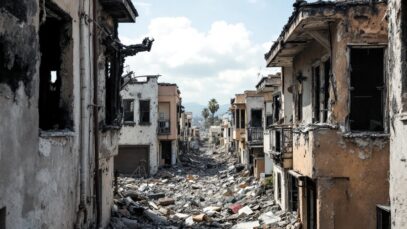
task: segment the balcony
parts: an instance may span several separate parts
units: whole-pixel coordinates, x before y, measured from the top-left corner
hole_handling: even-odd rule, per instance
[[[288,168],[292,167],[293,147],[293,132],[291,127],[287,126],[275,126],[272,131],[271,152],[273,159],[278,163],[284,164],[284,168]]]
[[[263,140],[263,128],[261,127],[251,127],[249,128],[248,129],[248,140],[249,144],[261,144],[262,146]]]
[[[171,132],[170,124],[170,120],[168,119],[162,119],[158,120],[158,135],[169,135]]]

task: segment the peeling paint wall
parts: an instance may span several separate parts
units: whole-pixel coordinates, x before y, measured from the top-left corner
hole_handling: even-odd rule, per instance
[[[157,78],[149,78],[147,82],[139,83],[129,83],[121,92],[122,99],[134,99],[134,123],[127,125],[126,123],[122,128],[120,134],[120,138],[119,145],[148,145],[150,152],[149,151],[150,174],[154,174],[157,172],[159,164],[157,134],[158,122],[157,124],[158,116],[158,87]],[[140,125],[140,112],[139,101],[142,100],[150,100],[150,125]]]
[[[390,131],[391,135],[390,148],[390,190],[391,212],[392,228],[399,229],[407,227],[407,198],[406,194],[407,190],[407,147],[405,143],[407,136],[407,96],[405,96],[407,91],[407,63],[406,53],[407,47],[406,40],[407,28],[406,30],[407,20],[407,6],[405,1],[399,0],[389,0],[389,49],[388,72],[390,79],[390,93],[389,97],[390,103]]]

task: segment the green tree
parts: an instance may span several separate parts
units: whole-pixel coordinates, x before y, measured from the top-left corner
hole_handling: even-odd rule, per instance
[[[208,103],[208,108],[212,115],[211,120],[211,124],[213,124],[214,120],[214,116],[217,111],[218,111],[219,107],[219,105],[217,101],[215,100],[217,99],[212,98]]]
[[[209,110],[208,108],[204,108],[202,111],[202,113],[201,113],[204,119],[206,120],[209,116],[210,115]]]

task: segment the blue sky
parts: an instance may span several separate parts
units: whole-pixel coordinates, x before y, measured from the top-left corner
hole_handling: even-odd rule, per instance
[[[184,103],[195,103],[206,104],[209,99],[214,97],[222,104],[228,103],[230,99],[234,94],[247,90],[253,89],[260,77],[276,70],[277,69],[265,69],[264,53],[268,51],[273,41],[277,38],[292,12],[293,0],[141,0],[132,0],[140,15],[135,24],[120,24],[119,29],[120,38],[124,44],[139,43],[146,36],[154,37],[156,40],[150,53],[142,53],[125,61],[129,70],[133,70],[136,75],[153,74],[161,74],[160,82],[166,82],[177,83],[180,88]]]

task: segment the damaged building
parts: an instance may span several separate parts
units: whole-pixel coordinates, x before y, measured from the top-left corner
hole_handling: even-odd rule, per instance
[[[127,46],[121,44],[118,38],[117,28],[119,23],[134,22],[138,14],[130,0],[93,0],[75,1],[53,0],[25,0],[21,1],[0,1],[0,121],[3,125],[0,129],[0,216],[0,228],[92,228],[106,227],[109,222],[113,200],[113,158],[117,153],[121,115],[120,87],[124,58],[142,51],[149,51],[153,40],[145,39],[142,44]]]
[[[299,206],[281,203],[282,207],[298,212],[304,228],[375,228],[376,224],[385,226],[389,216],[384,213],[389,202],[389,125],[387,92],[388,79],[385,73],[386,65],[388,36],[386,15],[387,5],[386,1],[336,1],[308,3],[304,1],[296,1],[294,12],[279,37],[265,57],[268,67],[282,67],[282,83],[281,92],[284,98],[293,98],[282,101],[283,119],[281,123],[292,125],[292,166],[283,160],[282,167],[286,173],[281,173],[281,178],[277,178],[277,195],[299,198],[291,200],[287,198],[287,203],[296,202]],[[281,127],[278,121],[274,133],[275,139],[280,139],[285,134],[276,132]],[[299,193],[293,196],[293,191]]]
[[[390,192],[391,214],[391,228],[401,229],[407,227],[407,198],[406,194],[407,186],[407,168],[406,170],[407,147],[404,142],[407,138],[407,2],[400,0],[389,0],[389,36],[388,55],[387,70],[389,78],[389,83],[390,129],[391,136],[390,147]],[[388,214],[383,214],[383,219],[388,221]]]
[[[159,163],[158,154],[158,144],[157,139],[158,121],[158,76],[147,76],[145,80],[138,80],[135,78],[130,79],[130,82],[122,89],[121,94],[123,101],[123,126],[121,129],[119,144],[119,153],[115,160],[115,170],[121,174],[125,174],[136,177],[141,176],[145,177],[157,173]]]

